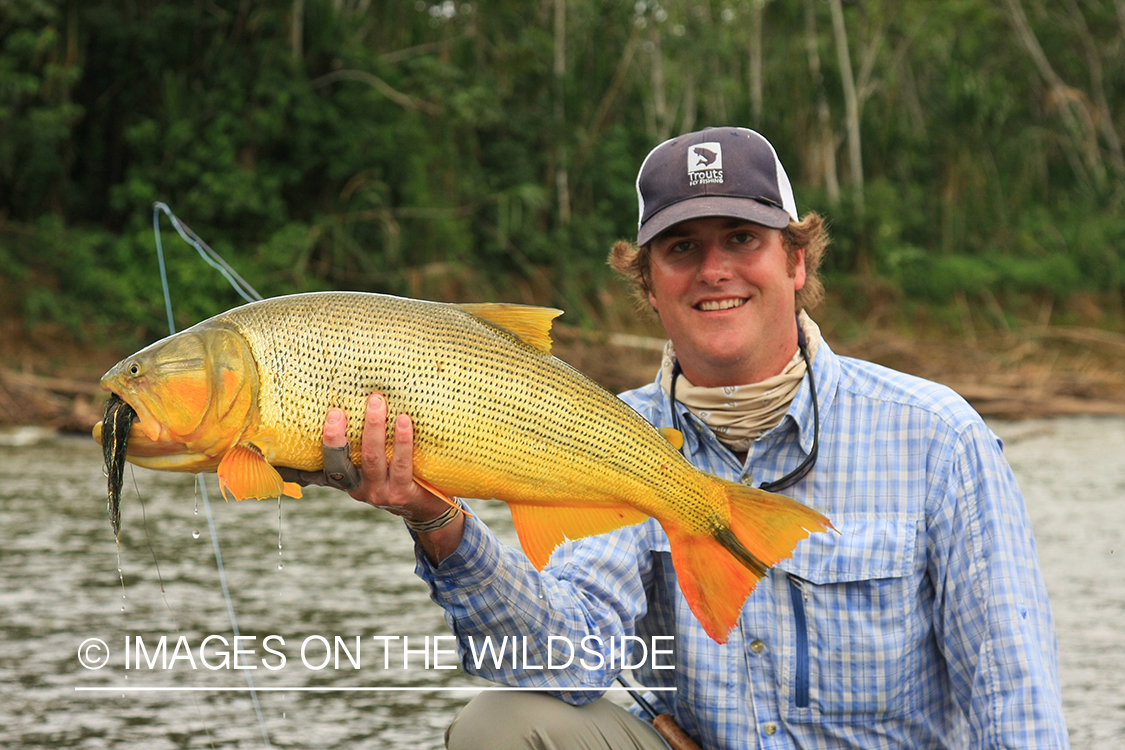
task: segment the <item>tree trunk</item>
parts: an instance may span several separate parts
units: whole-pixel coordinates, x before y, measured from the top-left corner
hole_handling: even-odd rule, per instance
[[[296,62],[300,62],[303,58],[303,42],[304,0],[293,0],[292,4],[290,34],[290,44],[292,59]]]
[[[816,18],[815,0],[806,0],[805,6],[806,18],[806,48],[809,62],[810,74],[817,98],[817,124],[816,139],[812,149],[815,160],[815,170],[814,179],[824,184],[830,204],[835,207],[839,203],[840,195],[835,152],[837,144],[837,139],[831,123],[831,113],[825,90],[819,57]]]
[[[1065,84],[1046,56],[1025,14],[1020,0],[1004,0],[1011,23],[1018,37],[1032,59],[1049,90],[1050,97],[1055,101],[1072,141],[1069,155],[1079,177],[1087,183],[1099,184],[1105,180],[1105,167],[1098,152],[1096,130],[1093,117],[1081,99],[1081,94]]]
[[[554,65],[555,87],[555,132],[557,153],[555,178],[559,221],[564,225],[569,223],[571,216],[569,196],[567,162],[568,158],[565,137],[565,107],[564,103],[566,62],[565,48],[566,38],[566,0],[554,0],[554,25],[555,47]]]
[[[1081,38],[1083,48],[1089,68],[1091,80],[1090,84],[1093,103],[1097,110],[1100,129],[1109,149],[1111,163],[1118,181],[1125,180],[1125,153],[1113,119],[1112,111],[1109,106],[1105,95],[1104,71],[1100,53],[1082,12],[1076,0],[1068,0],[1067,5]]]
[[[858,212],[862,216],[864,212],[864,184],[858,102],[851,62],[841,0],[829,0],[845,101],[848,142],[849,160],[854,198]]]
[[[763,108],[763,94],[762,63],[763,53],[762,46],[763,2],[751,2],[752,13],[749,50],[749,93],[751,105],[751,123],[756,128],[760,128]]]
[[[663,54],[659,29],[656,24],[651,24],[650,39],[652,44],[651,59],[651,76],[654,130],[653,134],[655,143],[661,143],[669,138],[671,127],[670,119],[668,115],[666,82],[664,73]]]

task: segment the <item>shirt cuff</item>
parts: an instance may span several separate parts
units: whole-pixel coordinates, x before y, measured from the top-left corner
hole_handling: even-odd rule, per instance
[[[475,515],[465,517],[463,536],[456,550],[437,565],[433,565],[419,545],[415,535],[416,574],[429,584],[436,598],[448,600],[466,592],[486,586],[491,583],[498,571],[501,554],[501,544],[483,522]]]

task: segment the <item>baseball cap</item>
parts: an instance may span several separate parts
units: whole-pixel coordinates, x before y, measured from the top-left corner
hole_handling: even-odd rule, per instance
[[[642,164],[636,183],[639,205],[638,245],[645,245],[661,232],[682,221],[711,216],[735,217],[777,229],[799,220],[790,181],[773,147],[766,138],[753,130],[737,127],[716,127],[690,133],[666,141],[652,150]]]

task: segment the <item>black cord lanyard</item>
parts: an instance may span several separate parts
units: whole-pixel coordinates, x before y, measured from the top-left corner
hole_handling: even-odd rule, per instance
[[[761,484],[760,489],[770,492],[776,492],[787,488],[802,480],[811,470],[815,464],[818,456],[819,442],[819,410],[813,370],[807,349],[807,340],[798,320],[798,344],[800,353],[805,361],[814,415],[814,441],[811,451],[804,461],[793,471],[776,481]],[[671,383],[669,396],[673,427],[681,432],[675,404],[676,380],[682,372],[678,359],[674,364],[671,376]]]

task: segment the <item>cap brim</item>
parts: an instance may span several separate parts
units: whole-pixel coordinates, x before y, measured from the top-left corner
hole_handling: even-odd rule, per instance
[[[645,245],[662,232],[678,223],[689,220],[708,217],[729,217],[741,219],[779,230],[787,227],[793,217],[783,208],[768,205],[746,198],[715,196],[703,196],[685,200],[671,205],[650,217],[639,229],[637,242],[639,246]]]

